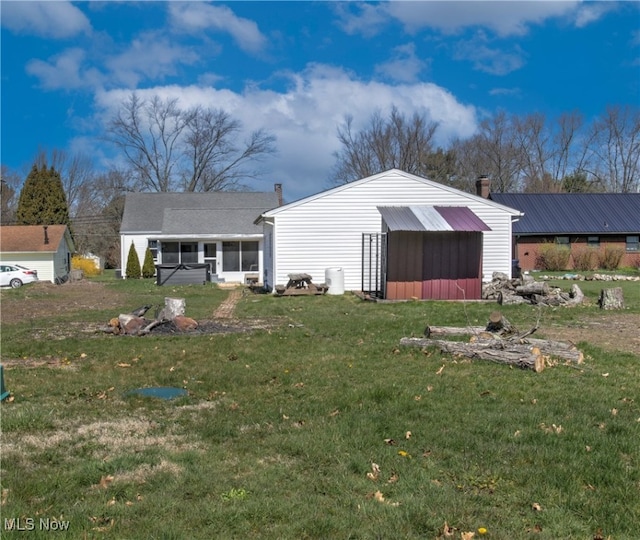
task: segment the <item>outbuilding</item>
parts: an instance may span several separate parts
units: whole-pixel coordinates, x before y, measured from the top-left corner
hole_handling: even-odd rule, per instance
[[[345,290],[361,291],[380,298],[397,299],[413,298],[428,299],[480,298],[481,281],[489,281],[496,270],[511,276],[512,264],[512,224],[521,216],[520,212],[477,195],[468,193],[397,169],[393,169],[334,188],[265,212],[261,216],[265,242],[263,283],[270,289],[287,282],[290,274],[309,274],[315,283],[324,282],[328,271],[339,269]]]
[[[0,258],[1,262],[18,264],[33,270],[37,270],[39,280],[60,283],[66,281],[71,268],[71,256],[75,249],[71,234],[66,225],[17,225],[13,226],[1,226],[0,231]]]

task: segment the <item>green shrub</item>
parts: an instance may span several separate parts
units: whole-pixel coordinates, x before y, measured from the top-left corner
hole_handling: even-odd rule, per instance
[[[126,272],[126,278],[139,279],[141,276],[141,269],[138,254],[132,241],[128,255],[127,261]]]
[[[574,269],[584,271],[594,270],[597,253],[596,249],[589,247],[585,248],[579,248],[574,250],[572,255],[573,261],[573,265]]]
[[[542,270],[554,271],[565,270],[567,269],[571,253],[570,248],[553,243],[545,243],[540,246],[537,258],[537,267]]]
[[[142,268],[142,278],[153,278],[155,274],[155,267],[153,257],[151,251],[148,247],[145,252],[145,257],[144,262]]]
[[[599,259],[598,263],[600,268],[607,270],[614,270],[618,268],[624,255],[624,251],[622,247],[616,246],[607,245],[600,253]]]
[[[71,268],[77,270],[81,270],[85,276],[96,276],[101,274],[101,270],[96,264],[95,260],[79,256],[73,256],[71,260]]]

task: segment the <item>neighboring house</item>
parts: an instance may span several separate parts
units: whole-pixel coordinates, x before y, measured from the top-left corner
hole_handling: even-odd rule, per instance
[[[556,193],[552,194],[490,193],[490,199],[496,202],[519,210],[525,214],[514,226],[513,257],[519,260],[520,267],[525,270],[537,269],[540,246],[545,243],[555,243],[568,246],[575,256],[589,247],[601,253],[609,246],[614,246],[625,252],[620,266],[640,267],[640,193]],[[568,264],[573,268],[573,259]]]
[[[268,289],[287,284],[289,274],[306,273],[312,276],[314,284],[324,282],[329,269],[341,269],[345,289],[361,291],[389,299],[412,298],[479,298],[481,281],[490,280],[495,270],[511,275],[512,261],[511,250],[512,222],[520,217],[520,212],[479,196],[461,191],[396,169],[388,171],[337,187],[263,213],[260,219],[264,227],[265,245],[263,282]]]
[[[17,225],[0,227],[0,261],[7,263],[15,263],[38,271],[38,280],[56,283],[66,280],[71,269],[71,256],[74,251],[74,244],[67,225]]]
[[[121,265],[125,270],[130,246],[134,244],[141,265],[144,261],[146,249],[150,249],[156,265],[207,264],[211,273],[222,280],[245,283],[247,273],[262,275],[263,253],[263,234],[262,227],[254,223],[261,213],[281,204],[282,193],[280,184],[276,184],[274,192],[138,193],[126,194],[124,213],[120,231],[121,239]]]

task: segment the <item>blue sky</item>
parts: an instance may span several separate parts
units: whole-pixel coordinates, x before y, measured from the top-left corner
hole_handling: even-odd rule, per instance
[[[140,95],[177,98],[184,107],[199,105],[224,109],[241,122],[247,131],[265,128],[275,135],[278,152],[260,165],[265,174],[250,186],[256,190],[271,190],[275,182],[283,183],[287,201],[326,189],[338,144],[335,130],[349,113],[356,127],[365,125],[375,111],[386,114],[393,105],[408,116],[417,112],[438,123],[437,142],[446,146],[451,138],[472,136],[481,120],[501,109],[513,114],[544,113],[551,120],[563,112],[580,111],[588,121],[604,112],[608,105],[640,105],[640,2],[471,1],[362,3],[358,2],[37,2],[1,0],[1,162],[25,175],[39,150],[60,150],[92,156],[98,169],[117,163],[118,157],[100,137],[115,107],[135,89]]]

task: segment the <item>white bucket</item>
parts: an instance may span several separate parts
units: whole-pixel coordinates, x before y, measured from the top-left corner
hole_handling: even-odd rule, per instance
[[[337,267],[333,268],[327,268],[325,271],[325,282],[328,286],[327,294],[334,295],[341,295],[345,293],[344,286],[344,273],[342,267]]]

